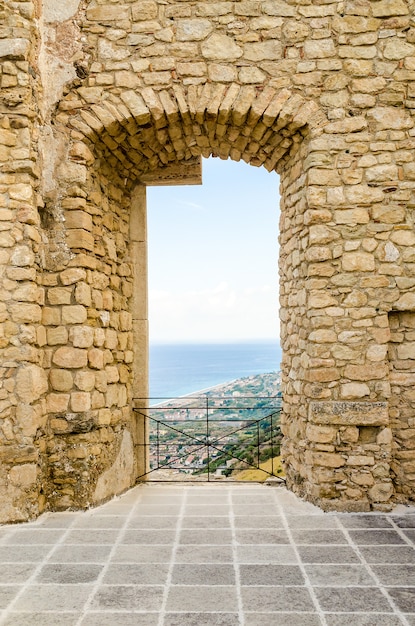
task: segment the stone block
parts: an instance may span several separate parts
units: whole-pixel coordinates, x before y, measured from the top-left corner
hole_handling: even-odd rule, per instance
[[[67,306],[62,306],[62,324],[81,324],[86,322],[87,318],[87,310],[84,306],[80,305],[71,305]]]
[[[389,422],[388,404],[385,402],[342,402],[312,401],[309,407],[309,421],[314,424],[331,425],[340,425],[347,426],[351,425],[364,426],[387,426]]]
[[[89,411],[91,407],[91,397],[90,393],[84,392],[72,392],[70,396],[70,406],[72,411],[77,412],[82,412]]]
[[[88,359],[88,355],[87,351],[78,348],[66,347],[62,347],[57,349],[52,358],[52,362],[59,367],[65,369],[76,369],[86,367]]]
[[[73,379],[72,374],[70,371],[62,369],[51,369],[49,376],[50,383],[53,390],[63,392],[70,391],[73,386]]]
[[[88,326],[77,326],[70,329],[69,337],[74,347],[81,348],[88,348],[93,345],[94,337],[94,329]]]

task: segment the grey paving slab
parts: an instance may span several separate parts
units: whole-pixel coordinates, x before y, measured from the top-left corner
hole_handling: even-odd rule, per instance
[[[282,488],[224,483],[219,485],[142,485],[98,508],[84,512],[50,513],[31,523],[0,528],[0,626],[280,626],[415,626],[415,507],[398,507],[398,513],[326,514]]]

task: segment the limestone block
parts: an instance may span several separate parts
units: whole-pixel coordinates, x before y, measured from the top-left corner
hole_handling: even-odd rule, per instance
[[[88,370],[84,371],[78,370],[75,375],[74,382],[78,389],[85,392],[89,392],[93,390],[95,386],[95,373]]]
[[[140,21],[151,20],[157,17],[158,13],[158,8],[156,2],[152,0],[141,0],[132,5],[132,16],[133,20],[138,22]]]
[[[92,216],[84,211],[77,210],[65,211],[65,224],[68,229],[82,229],[87,231],[91,231],[93,225],[92,220]]]
[[[408,15],[408,6],[404,0],[377,0],[371,3],[372,12],[374,17],[387,17],[404,15]]]
[[[391,241],[398,245],[403,246],[415,246],[415,233],[411,230],[395,230],[391,235]]]
[[[77,228],[73,229],[68,229],[67,234],[66,240],[68,246],[73,249],[83,249],[91,251],[95,250],[94,249],[94,239],[93,235],[89,232],[83,229]]]
[[[9,472],[9,479],[12,484],[19,487],[23,489],[27,489],[31,487],[36,483],[37,479],[38,469],[35,464],[23,464],[11,468]]]
[[[90,410],[91,406],[91,397],[90,393],[84,392],[72,392],[70,395],[70,407],[72,411],[77,412],[84,412]]]
[[[314,40],[310,39],[304,42],[304,52],[306,57],[312,59],[321,59],[335,56],[336,52],[333,40],[331,39],[320,39]]]
[[[396,346],[396,350],[398,357],[398,359],[406,360],[407,359],[411,359],[411,360],[415,359],[415,342],[406,342],[404,343]]]
[[[342,269],[345,271],[358,271],[365,272],[374,271],[375,267],[375,260],[373,255],[369,253],[361,252],[347,252],[343,254],[342,261]]]
[[[39,305],[24,303],[18,303],[10,306],[10,317],[13,322],[18,323],[26,323],[30,324],[34,323],[38,323],[41,321],[42,311],[41,307]]]
[[[63,392],[72,390],[73,385],[73,380],[71,372],[67,370],[59,369],[51,369],[49,376],[50,383],[53,389],[53,390]]]
[[[129,16],[129,5],[121,5],[117,3],[117,5],[104,5],[88,8],[86,13],[87,19],[93,21],[106,22],[128,20]],[[146,2],[142,2],[144,13]]]
[[[240,46],[235,43],[234,39],[226,35],[215,33],[209,37],[206,41],[204,41],[201,47],[203,58],[221,61],[234,61],[242,56],[243,50]]]
[[[87,319],[87,311],[85,307],[81,305],[70,305],[62,307],[62,324],[80,324],[84,323]]]
[[[343,402],[311,401],[309,408],[309,419],[311,423],[327,425],[334,424],[347,426],[352,425],[374,426],[379,425],[387,426],[389,422],[388,406],[386,402]]]
[[[31,249],[26,245],[19,245],[14,248],[12,253],[11,260],[12,265],[20,267],[33,266],[34,262],[34,255]]]
[[[49,346],[62,345],[68,343],[68,329],[64,326],[59,326],[55,328],[48,328],[46,332],[47,332],[47,342]]]
[[[104,351],[97,348],[91,348],[88,352],[88,362],[90,367],[94,369],[103,369],[104,367]]]
[[[48,413],[63,413],[68,410],[69,402],[70,395],[62,393],[49,393],[46,399],[46,407]]]
[[[257,62],[267,60],[279,60],[282,56],[282,47],[280,41],[270,40],[261,42],[247,43],[244,47],[244,58],[250,61]]]
[[[345,369],[345,376],[351,380],[355,380],[366,381],[376,379],[381,379],[386,377],[388,373],[388,366],[382,363],[374,364],[376,363],[371,363],[366,365],[347,365]]]
[[[54,287],[49,289],[47,295],[49,304],[54,306],[59,305],[65,304],[69,304],[71,300],[72,293],[72,289],[69,287]]]
[[[346,462],[344,458],[340,454],[324,452],[318,452],[306,451],[305,457],[306,463],[313,466],[314,465],[331,468],[339,468],[344,466]]]
[[[319,443],[334,443],[336,439],[337,432],[337,428],[332,427],[328,426],[317,426],[312,424],[308,424],[306,430],[306,437],[311,441]]]
[[[47,376],[44,370],[36,365],[27,365],[20,368],[19,369],[16,376],[16,381],[15,392],[21,401],[30,404],[39,399],[48,389],[48,385]]]
[[[84,350],[65,346],[60,348],[53,354],[52,361],[54,364],[61,368],[65,368],[69,369],[86,367],[88,359],[88,353]]]
[[[70,328],[69,337],[74,347],[81,348],[88,348],[93,345],[94,337],[94,329],[88,326],[78,326]]]
[[[413,122],[409,113],[405,110],[394,107],[388,107],[377,107],[369,111],[368,116],[375,122],[377,130],[398,130],[412,128],[413,126]]]
[[[366,383],[356,383],[348,383],[342,384],[340,388],[341,398],[344,399],[356,399],[371,395],[370,394],[370,389]]]
[[[408,311],[415,311],[415,293],[406,293],[399,298],[397,302],[393,304],[393,309],[397,310]]]
[[[386,482],[384,483],[377,483],[369,490],[368,494],[370,499],[374,502],[387,502],[392,497],[394,490],[393,486],[391,482]]]
[[[373,206],[371,210],[372,219],[377,222],[384,223],[399,223],[404,221],[405,215],[405,211],[403,207],[390,205],[384,206]]]
[[[337,306],[338,302],[336,298],[335,298],[325,291],[322,290],[320,291],[311,292],[309,296],[308,303],[309,308],[325,308],[331,306]],[[313,331],[316,332],[322,332],[325,333],[333,331],[326,331]],[[336,341],[337,337],[333,340]]]
[[[12,39],[4,39],[0,40],[0,58],[19,59],[24,59],[27,57],[29,50],[29,40],[22,38],[16,38]]]
[[[176,21],[176,37],[177,41],[199,41],[204,39],[213,31],[213,25],[210,20],[201,18],[196,18],[194,19],[181,19]]]

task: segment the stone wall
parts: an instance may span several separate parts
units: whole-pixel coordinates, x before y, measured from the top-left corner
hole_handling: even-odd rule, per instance
[[[1,449],[0,493],[7,504],[2,519],[26,519],[46,507],[88,506],[128,487],[146,467],[142,444],[146,435],[131,411],[132,398],[146,394],[146,316],[145,183],[181,183],[203,155],[242,160],[281,174],[281,332],[283,351],[285,461],[289,488],[327,509],[363,510],[388,508],[395,499],[413,498],[414,428],[410,389],[412,345],[411,312],[415,311],[414,206],[415,4],[404,0],[355,0],[317,3],[306,0],[163,1],[45,0],[37,3],[6,1],[0,43],[3,119],[0,130],[2,328]]]

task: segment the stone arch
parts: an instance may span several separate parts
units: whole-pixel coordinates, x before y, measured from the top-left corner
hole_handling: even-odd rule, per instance
[[[65,136],[72,128],[76,137],[61,142],[62,149],[55,171],[56,189],[52,205],[53,223],[60,219],[61,230],[45,227],[46,247],[50,253],[45,267],[56,275],[56,270],[64,272],[63,281],[74,279],[61,297],[69,299],[66,306],[60,299],[60,287],[53,287],[46,294],[47,304],[56,302],[56,307],[48,307],[52,325],[56,326],[51,309],[57,308],[57,316],[67,309],[67,324],[75,324],[69,332],[68,345],[51,348],[52,399],[50,403],[51,445],[58,459],[52,463],[46,483],[53,484],[49,477],[56,472],[64,485],[60,468],[72,466],[74,475],[79,474],[84,461],[76,458],[73,448],[93,449],[97,445],[96,436],[75,432],[81,422],[90,424],[90,433],[99,432],[108,427],[117,442],[96,456],[106,456],[104,477],[88,468],[89,482],[76,496],[78,503],[96,501],[125,487],[145,472],[142,426],[126,416],[133,397],[146,396],[147,377],[145,356],[147,336],[145,270],[145,184],[153,182],[166,184],[190,180],[188,175],[199,178],[200,156],[211,155],[239,160],[280,172],[288,181],[290,196],[285,198],[285,204],[292,213],[305,205],[304,198],[305,186],[301,166],[310,138],[319,135],[327,121],[317,104],[287,89],[242,87],[232,84],[201,87],[187,90],[179,85],[168,91],[124,91],[116,103],[104,101],[99,104],[84,102],[73,110],[68,105],[70,98],[63,101],[55,122],[55,134]],[[120,286],[119,278],[111,275],[112,285],[102,277],[105,254],[109,255],[113,266],[112,273],[120,273],[129,286],[120,307],[125,310],[119,315],[133,354],[124,365],[124,415],[113,428],[108,413],[114,411],[114,398],[105,397],[106,407],[101,407],[93,400],[97,395],[97,388],[79,393],[79,384],[93,372],[109,371],[113,375],[114,366],[105,364],[105,356],[91,336],[110,334],[110,362],[115,362],[119,369],[127,353],[120,353],[111,343],[114,333],[112,321],[100,294],[94,296],[104,310],[99,309],[85,284],[85,272],[96,273],[98,287],[112,303]],[[124,215],[123,249],[120,255],[112,233],[113,217]],[[135,465],[129,467],[129,478],[118,484],[112,469],[127,464],[132,443],[135,453]],[[54,483],[54,507],[67,506],[70,501]],[[72,388],[65,389],[65,380],[72,368]],[[55,243],[61,257],[49,256]],[[280,235],[286,240],[293,239],[290,229]],[[82,364],[80,351],[82,347],[89,349]],[[302,275],[293,288],[301,290]],[[98,232],[104,243],[99,254]],[[80,409],[68,413],[68,395],[70,409],[74,406]],[[90,307],[87,313],[81,308]],[[100,190],[105,189],[105,199]]]

